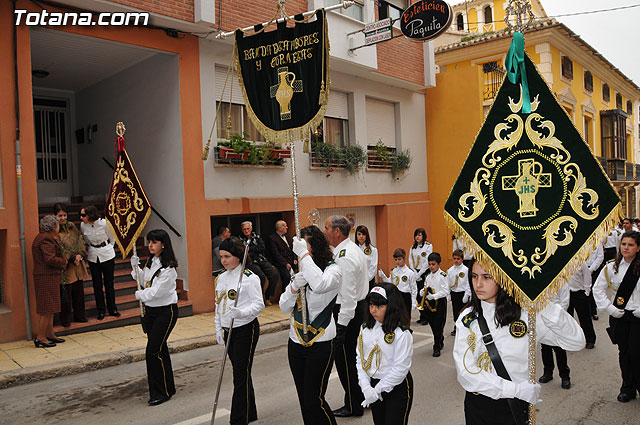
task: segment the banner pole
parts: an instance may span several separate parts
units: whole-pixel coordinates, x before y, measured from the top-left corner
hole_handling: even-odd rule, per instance
[[[536,324],[536,314],[528,311],[528,360],[529,382],[535,385],[536,381],[536,330],[535,332]],[[529,404],[529,420],[528,425],[536,425],[536,404]]]
[[[141,284],[140,285],[139,272],[139,265],[135,265],[137,266],[134,266],[135,275],[135,279],[137,284],[137,288],[138,290],[142,290],[143,288]],[[140,311],[141,317],[144,317],[144,306],[141,300],[139,300]],[[133,250],[133,255],[137,257],[137,250],[135,242],[134,241]]]
[[[219,398],[227,355],[233,328],[234,320],[232,317],[230,324],[225,345],[221,368],[218,381],[210,425],[214,425],[215,417],[217,409]],[[241,290],[242,280],[244,273],[249,247],[249,239],[245,243],[245,248],[241,266],[240,275],[238,283],[238,288],[235,301],[234,302],[234,307],[238,306],[237,305]]]

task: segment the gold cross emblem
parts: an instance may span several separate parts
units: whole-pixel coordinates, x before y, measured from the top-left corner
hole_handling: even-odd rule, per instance
[[[539,188],[551,187],[551,173],[542,173],[542,165],[533,159],[524,159],[518,161],[519,175],[502,177],[502,190],[514,190],[519,199],[519,209],[517,210],[521,218],[530,217],[535,217],[538,210],[535,203],[535,199],[538,192]]]
[[[287,67],[282,67],[277,69],[278,83],[270,87],[270,98],[275,98],[280,106],[280,116],[281,120],[287,120],[291,119],[290,103],[294,93],[298,93],[303,91],[303,85],[301,80],[297,80],[295,75],[293,72],[289,72]]]

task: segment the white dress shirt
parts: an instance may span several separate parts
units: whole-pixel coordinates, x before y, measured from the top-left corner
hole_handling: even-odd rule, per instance
[[[424,242],[424,244],[415,248],[412,247],[409,252],[409,266],[418,274],[418,278],[428,267],[428,257],[433,251],[433,246],[428,242]]]
[[[619,229],[617,228],[613,228],[609,233],[605,241],[604,246],[606,248],[616,248],[616,250],[619,250],[620,243],[623,232]]]
[[[315,263],[311,257],[307,256],[300,262],[302,271],[300,272],[308,284],[306,292],[307,307],[309,312],[308,323],[311,323],[331,302],[338,294],[342,280],[342,272],[339,266],[335,263],[328,265],[323,272]],[[289,338],[294,342],[300,344],[299,339],[294,328],[294,320],[292,312],[296,304],[298,293],[292,294],[288,285],[281,295],[279,303],[282,312],[286,314],[291,314]],[[336,334],[336,329],[333,314],[331,314],[330,324],[326,328],[324,334],[315,341],[320,342],[332,340]],[[292,282],[296,279],[295,275]]]
[[[342,272],[342,282],[339,292],[337,302],[341,306],[338,316],[338,324],[345,326],[354,318],[357,302],[367,297],[369,284],[366,259],[364,254],[355,243],[348,238],[346,238],[334,248],[334,258]]]
[[[604,260],[604,251],[601,245],[598,245],[587,260],[586,264],[588,265],[589,274],[595,272],[601,265]]]
[[[386,283],[391,283],[397,287],[400,292],[411,294],[413,308],[416,308],[417,286],[416,282],[417,278],[417,274],[405,264],[405,265],[401,267],[397,266],[391,270],[390,277],[387,277],[381,269],[382,278]]]
[[[153,279],[154,274],[161,268],[160,258],[153,256],[151,266],[143,269],[139,267],[140,279],[144,289],[135,291],[135,297],[149,307],[161,307],[177,303],[178,299],[176,288],[177,271],[172,267],[165,268]],[[136,272],[132,269],[131,276],[136,280]]]
[[[238,282],[242,268],[239,264],[235,269],[226,271],[219,275],[216,282],[215,295],[215,325],[217,334],[221,335],[223,328],[229,328],[232,318],[229,313],[230,309],[235,304],[234,295],[229,298],[229,291],[235,292],[235,297],[237,297],[237,308],[243,310],[246,316],[234,320],[234,328],[246,325],[254,320],[264,308],[261,285],[258,276],[246,269],[242,277],[241,287],[238,292]]]
[[[372,245],[371,244],[368,248],[364,245],[358,245],[365,255],[366,261],[367,261],[368,279],[370,281],[375,278],[376,273],[378,265],[378,252],[377,248]]]
[[[603,268],[593,286],[593,295],[597,306],[600,311],[606,311],[612,306],[615,295],[619,287],[630,264],[623,259],[620,262],[618,273],[615,273],[614,268],[615,261],[611,260]],[[636,285],[624,310],[634,311],[640,308],[640,286],[636,281]],[[607,280],[607,274],[609,278],[609,283]]]
[[[591,275],[587,263],[585,263],[580,266],[572,276],[568,279],[567,286],[571,292],[585,291],[586,295],[589,295],[591,291],[591,282],[592,284]]]
[[[114,241],[115,240],[109,228],[105,219],[100,218],[92,223],[81,223],[81,228],[85,241],[89,244],[88,249],[87,258],[88,262],[97,263],[99,259],[100,264],[115,258]],[[99,245],[105,241],[107,245],[97,248],[91,245]]]
[[[468,269],[463,263],[458,266],[454,265],[447,270],[447,275],[449,282],[449,287],[451,292],[463,292],[470,297],[471,296],[471,292],[468,279]]]
[[[512,336],[509,325],[498,328],[494,319],[495,304],[481,301],[484,317],[502,361],[512,380],[508,381],[498,376],[482,340],[482,334],[477,319],[472,320],[467,328],[462,322],[471,310],[470,306],[463,311],[456,322],[456,333],[453,351],[453,356],[457,371],[458,381],[466,391],[479,393],[494,399],[513,398],[518,384],[528,380],[528,336],[526,332],[519,338]],[[558,304],[551,302],[536,317],[536,336],[537,342],[552,346],[558,346],[568,351],[579,351],[585,347],[584,333],[576,321]],[[519,319],[528,324],[528,316],[523,308]]]
[[[424,290],[428,287],[433,288],[434,292],[432,295],[427,292],[427,299],[432,300],[446,298],[450,295],[449,281],[446,273],[439,269],[434,273],[429,273],[426,278],[425,283],[425,288],[422,289],[420,295],[424,295]]]
[[[375,388],[379,393],[391,391],[405,379],[412,365],[413,343],[413,336],[409,330],[404,330],[397,326],[393,333],[393,339],[391,343],[385,342],[385,333],[380,322],[376,321],[375,325],[370,329],[363,325],[361,328],[356,353],[356,362],[359,384],[362,389],[371,387],[370,378],[375,378],[380,380]],[[367,360],[372,353],[371,360],[368,370],[364,370],[362,362]]]

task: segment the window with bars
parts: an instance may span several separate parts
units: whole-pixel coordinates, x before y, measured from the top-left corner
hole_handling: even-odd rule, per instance
[[[589,92],[593,92],[593,76],[590,71],[585,71],[584,74],[584,89]]]
[[[37,180],[43,182],[65,182],[68,178],[68,156],[66,142],[66,111],[55,106],[47,106],[42,104],[48,102],[39,102],[34,99],[34,124],[36,155],[36,164]],[[66,110],[66,102],[62,100],[63,106]]]
[[[627,101],[626,104],[626,111],[628,115],[633,115],[633,105],[631,101]]]
[[[601,132],[602,152],[604,157],[610,159],[627,160],[626,125],[627,114],[618,109],[613,110],[600,111]]]
[[[604,83],[602,87],[602,98],[604,102],[609,102],[610,100],[610,89],[607,83]]]
[[[489,24],[492,23],[493,20],[492,9],[490,5],[489,5],[484,8],[484,22],[485,24]]]
[[[623,105],[623,102],[622,97],[620,93],[617,93],[615,98],[616,100],[616,108],[618,109],[622,109]]]
[[[562,72],[562,76],[567,79],[572,80],[573,78],[573,64],[569,57],[567,56],[562,56],[561,63]]]

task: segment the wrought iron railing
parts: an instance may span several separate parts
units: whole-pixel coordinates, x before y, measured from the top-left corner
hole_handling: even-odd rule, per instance
[[[483,94],[484,101],[493,100],[496,96],[504,78],[506,71],[494,61],[483,64],[484,82],[485,86]]]

